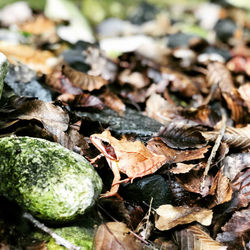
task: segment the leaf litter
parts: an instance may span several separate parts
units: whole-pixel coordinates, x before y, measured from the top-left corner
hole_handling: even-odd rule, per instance
[[[114,56],[105,44],[109,22],[98,26],[96,35],[99,45],[83,41],[67,44],[58,37],[56,26],[61,23],[31,10],[28,16],[23,20],[13,21],[21,33],[28,35],[14,44],[6,38],[0,42],[0,51],[5,53],[12,65],[7,78],[0,109],[0,137],[8,134],[25,135],[44,138],[56,142],[84,156],[92,162],[96,156],[95,166],[104,183],[103,194],[110,189],[114,191],[97,202],[104,209],[99,211],[103,222],[99,224],[94,240],[96,249],[159,249],[164,246],[168,249],[246,249],[249,244],[249,165],[250,138],[249,133],[249,86],[250,80],[249,65],[249,22],[245,15],[249,10],[232,5],[230,10],[219,4],[207,3],[207,10],[214,8],[214,22],[212,26],[207,24],[206,15],[199,15],[196,9],[173,5],[169,8],[156,9],[150,20],[143,20],[148,5],[141,5],[144,11],[137,13],[138,17],[131,15],[125,25],[120,27],[120,31],[109,38],[109,44],[121,43],[123,48]],[[137,200],[122,196],[128,185],[132,186],[141,181],[142,190],[145,177],[158,174],[168,183],[169,195],[167,200],[163,199],[158,207],[154,207],[154,196],[152,205],[146,204],[138,194]],[[147,44],[129,47],[129,40],[125,40],[127,35],[144,37]],[[20,239],[13,244],[9,235],[3,232],[0,236],[1,247],[24,244]],[[140,235],[141,227],[149,228],[146,238]],[[37,88],[49,92],[49,97],[43,96]],[[174,7],[181,14],[176,22]],[[0,30],[9,28],[9,24],[3,22]],[[215,7],[221,11],[222,16],[216,15]],[[232,26],[229,33],[223,25]],[[189,18],[186,24],[180,17]],[[202,12],[202,4],[196,7]],[[105,159],[98,156],[101,151]],[[107,209],[110,216],[104,215]],[[141,19],[142,23],[133,23]]]

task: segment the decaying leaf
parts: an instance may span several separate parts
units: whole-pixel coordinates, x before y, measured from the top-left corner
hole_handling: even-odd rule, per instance
[[[217,84],[219,88],[223,97],[227,103],[228,108],[231,110],[231,116],[233,120],[237,122],[241,122],[242,121],[244,117],[243,106],[243,101],[241,98],[234,85],[231,74],[227,68],[221,63],[215,62],[208,65],[208,67],[207,78],[210,85],[217,86]]]
[[[168,163],[175,163],[203,158],[205,153],[208,151],[209,146],[204,147],[199,149],[177,150],[169,147],[164,143],[162,142],[161,138],[156,137],[148,141],[147,148],[151,151],[157,154],[165,156]]]
[[[215,204],[214,205],[210,205],[210,207],[224,203],[231,200],[232,196],[232,188],[230,184],[229,180],[226,176],[222,175],[224,174],[220,171],[219,170],[213,181],[212,185],[208,194],[215,195],[215,201],[214,199]]]
[[[47,74],[51,72],[53,66],[58,63],[58,59],[49,51],[36,50],[33,48],[27,45],[21,45],[11,44],[4,41],[0,41],[0,51],[5,54],[10,62],[14,64],[18,61],[19,61],[34,70],[41,73]]]
[[[128,83],[135,87],[139,89],[144,87],[148,85],[149,83],[149,79],[142,74],[143,73],[137,72],[132,72],[128,69],[125,69],[124,71],[120,73],[119,78],[120,83],[123,84]]]
[[[159,95],[157,94],[152,94],[146,103],[146,114],[150,117],[155,119],[165,125],[168,125],[171,120],[178,115],[178,111],[177,107],[172,104],[171,104]]]
[[[232,154],[226,157],[223,162],[224,167],[223,170],[223,174],[228,177],[232,182],[237,175],[237,174],[243,170],[250,167],[250,154],[248,153],[239,153],[237,154]]]
[[[239,192],[238,195],[242,197],[241,198],[245,200],[245,202],[243,201],[244,204],[247,200],[248,204],[250,201],[250,195],[249,191],[250,187],[250,170],[249,168],[245,171],[243,171],[238,174],[233,180],[232,183],[232,187],[233,189],[238,191]],[[244,206],[243,203],[242,205]]]
[[[122,101],[117,95],[110,91],[106,91],[105,93],[101,95],[101,97],[106,105],[110,108],[117,112],[120,116],[123,116],[123,114],[126,108],[125,104]]]
[[[196,171],[192,170],[188,172],[190,173],[184,174],[179,174],[178,177],[176,175],[176,179],[179,184],[187,191],[195,193],[200,194],[204,197],[208,195],[209,194],[209,190],[212,183],[213,178],[209,175],[205,178],[204,188],[202,190],[201,187],[203,179],[203,174],[204,170]]]
[[[95,249],[98,250],[106,250],[119,249],[117,250],[132,249],[138,250],[142,247],[139,241],[136,241],[134,237],[132,235],[128,234],[130,230],[127,227],[125,223],[119,222],[108,222],[108,223],[100,225],[96,233],[94,240]]]
[[[248,112],[250,112],[250,83],[247,83],[239,87],[238,91],[241,97],[244,101],[245,105],[248,109]],[[250,66],[249,67],[250,69]]]
[[[193,107],[180,110],[181,117],[182,116],[187,119],[195,122],[200,125],[206,125],[204,126],[214,127],[216,124],[220,119],[216,111],[217,110],[206,105],[202,105],[197,108],[193,108]]]
[[[61,107],[56,105],[52,103],[47,103],[40,100],[31,100],[24,103],[19,107],[15,113],[17,114],[16,118],[24,120],[30,120],[35,119],[39,121],[43,124],[44,128],[50,131],[57,129],[62,131],[66,131],[68,129],[69,123],[69,118],[68,113],[64,111]]]
[[[192,169],[196,167],[196,164],[191,164],[178,163],[177,162],[176,167],[173,167],[171,170],[170,168],[170,172],[172,172],[174,174],[180,174],[187,173]]]
[[[222,138],[222,141],[230,145],[231,147],[243,149],[249,149],[250,147],[250,127],[248,124],[248,126],[241,128],[239,128],[227,127],[225,132]],[[211,141],[215,141],[217,137],[219,132],[215,131],[207,132],[201,132],[202,134],[206,139],[207,140]]]
[[[175,207],[169,204],[168,204],[160,206],[157,210],[156,208],[156,215],[157,213],[155,224],[156,228],[162,231],[164,230],[168,230],[178,225],[187,224],[196,221],[202,224],[207,226],[211,224],[213,214],[212,210],[196,207],[183,206],[179,207]]]
[[[250,215],[250,209],[248,208],[243,210],[235,212],[230,220],[222,227],[223,233],[219,233],[217,236],[216,240],[223,243],[228,245],[232,247],[229,249],[244,249],[244,248],[246,244],[249,240],[249,236],[250,220],[249,221]]]
[[[116,77],[117,71],[117,66],[116,62],[106,57],[104,53],[98,48],[93,46],[89,46],[86,51],[83,52],[84,55],[86,55],[86,61],[91,67],[91,69],[87,73],[93,76],[100,76],[104,79],[110,81],[114,81]]]
[[[204,138],[201,133],[202,129],[202,127],[193,122],[189,120],[181,119],[183,120],[175,120],[171,122],[163,129],[159,132],[158,137],[160,137],[163,142],[168,146],[172,148],[179,149],[195,148],[199,148],[203,147],[206,143],[205,139]]]
[[[174,237],[179,247],[179,249],[184,250],[204,250],[225,250],[228,248],[220,243],[212,239],[208,233],[203,230],[200,226],[196,225],[188,227],[188,228],[174,233]]]
[[[91,91],[95,89],[100,89],[100,88],[108,83],[106,80],[99,76],[92,76],[76,70],[67,65],[63,65],[62,68],[62,73],[69,79],[73,86],[81,88],[82,90],[86,90]]]
[[[99,110],[102,110],[104,108],[105,104],[97,97],[93,95],[91,95],[87,93],[82,93],[84,94],[76,95],[74,98],[71,103],[72,106],[78,108],[95,108]]]

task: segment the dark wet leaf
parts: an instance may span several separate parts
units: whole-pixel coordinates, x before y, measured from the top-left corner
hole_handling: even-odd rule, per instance
[[[185,120],[175,120],[170,123],[163,129],[159,131],[158,137],[168,146],[172,148],[179,149],[196,148],[200,148],[207,144],[204,138],[201,133],[203,129],[202,127],[191,121]]]
[[[229,249],[244,249],[244,247],[248,241],[249,240],[249,236],[250,220],[249,221],[250,212],[249,207],[248,209],[244,209],[240,211],[235,212],[230,220],[222,227],[223,233],[219,233],[217,236],[216,240],[229,246],[228,250]]]

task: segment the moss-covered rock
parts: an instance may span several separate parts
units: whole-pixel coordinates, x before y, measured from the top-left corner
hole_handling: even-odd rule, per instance
[[[102,183],[100,178],[89,162],[83,157],[65,148],[58,144],[41,139],[26,137],[5,137],[0,139],[0,193],[10,199],[15,201],[23,208],[39,218],[46,220],[55,222],[68,221],[73,219],[78,215],[84,213],[86,209],[93,205],[100,193],[102,188]]]

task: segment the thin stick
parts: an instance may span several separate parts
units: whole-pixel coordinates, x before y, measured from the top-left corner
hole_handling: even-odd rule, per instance
[[[226,114],[224,109],[221,109],[222,117],[221,124],[221,128],[218,135],[209,157],[203,174],[203,178],[200,189],[203,190],[205,186],[205,179],[207,175],[210,168],[210,166],[214,157],[215,157],[217,151],[221,143],[221,141],[224,135],[226,127]]]
[[[34,218],[31,214],[27,213],[24,213],[23,216],[25,218],[32,222],[36,227],[49,234],[56,242],[56,243],[65,247],[68,249],[73,250],[80,250],[80,247],[78,247],[71,243],[54,232],[49,228],[47,227],[43,224]]]

